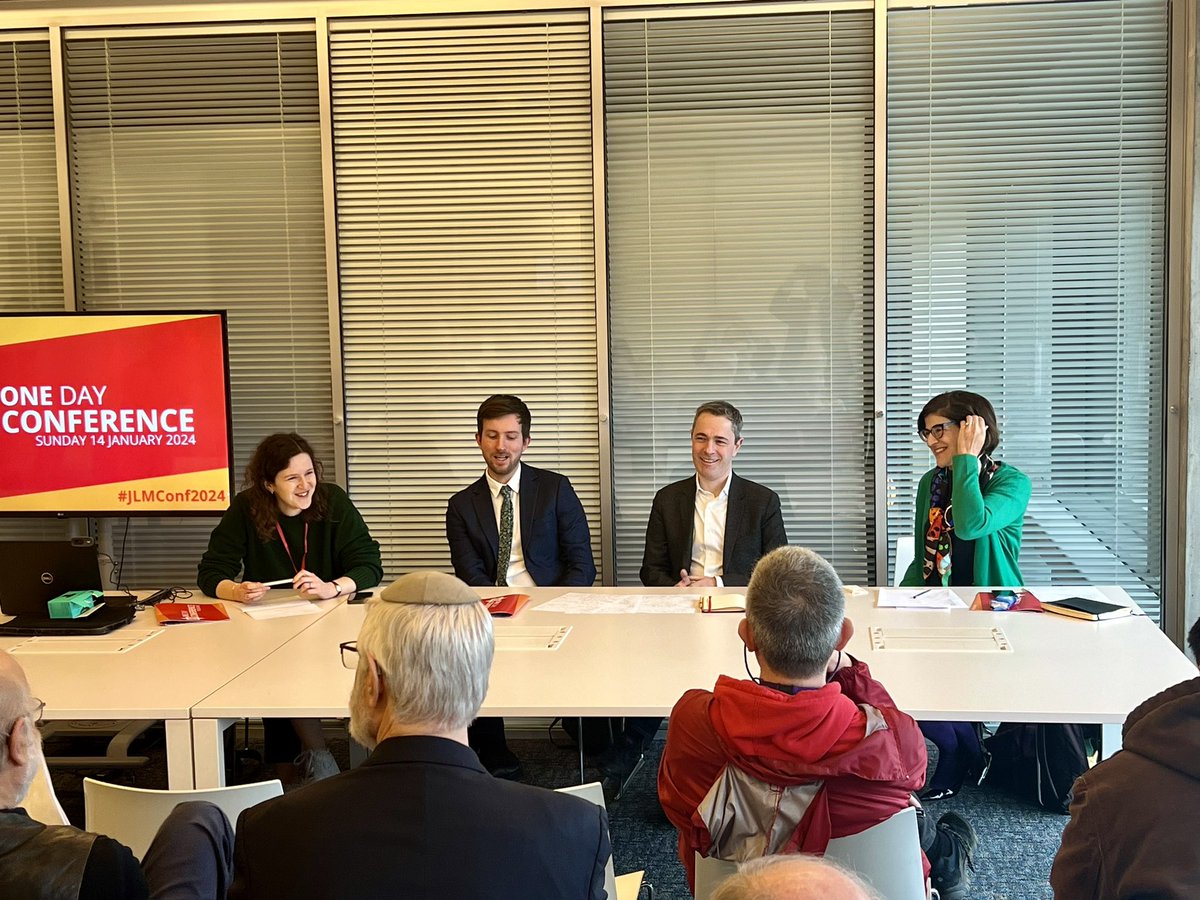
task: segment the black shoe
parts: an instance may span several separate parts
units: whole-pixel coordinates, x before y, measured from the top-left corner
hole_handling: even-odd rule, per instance
[[[621,734],[607,752],[599,765],[602,776],[602,786],[606,802],[611,803],[621,798],[632,779],[644,764],[644,756],[639,741],[626,734]]]
[[[523,776],[522,767],[517,757],[506,747],[499,748],[479,753],[481,763],[494,777],[507,780],[520,781]]]
[[[938,821],[936,829],[948,838],[949,850],[945,855],[930,860],[931,869],[930,874],[932,887],[938,891],[941,900],[966,900],[974,868],[972,856],[977,846],[978,839],[972,826],[958,814],[950,812],[944,814]]]
[[[985,748],[981,748],[981,753],[968,772],[968,778],[976,785],[981,787],[989,774],[992,763],[992,754]]]

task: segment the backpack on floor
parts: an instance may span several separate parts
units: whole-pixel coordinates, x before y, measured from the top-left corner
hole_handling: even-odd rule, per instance
[[[992,737],[986,739],[985,747],[993,755],[986,782],[1003,786],[1035,800],[1042,808],[1064,814],[1069,811],[1075,779],[1089,769],[1087,741],[1094,727],[1075,724],[1043,724],[1003,723]]]

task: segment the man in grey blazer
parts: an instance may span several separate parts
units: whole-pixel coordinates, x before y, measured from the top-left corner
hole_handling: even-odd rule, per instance
[[[476,715],[486,693],[494,649],[492,621],[475,591],[448,573],[417,572],[402,577],[369,603],[358,641],[342,645],[343,662],[355,668],[350,727],[352,737],[373,751],[361,766],[251,808],[238,819],[231,900],[270,898],[357,900],[436,897],[451,900],[541,898],[601,899],[610,846],[604,809],[579,798],[492,777],[467,745],[467,725]]]
[[[769,488],[733,473],[733,461],[743,445],[741,412],[728,401],[711,401],[700,405],[695,412],[691,434],[692,459],[696,474],[661,488],[654,498],[648,523],[640,579],[646,586],[712,587],[745,587],[755,564],[766,553],[788,543],[778,495]],[[625,728],[600,763],[607,799],[616,800],[642,763],[644,746],[656,733],[662,718],[627,718]]]

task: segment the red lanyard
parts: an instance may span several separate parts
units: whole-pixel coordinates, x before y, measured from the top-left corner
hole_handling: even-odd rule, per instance
[[[284,548],[287,553],[294,570],[297,574],[301,569],[306,569],[306,563],[308,544],[308,523],[306,520],[304,530],[304,543],[303,554],[300,566],[297,567],[281,527],[277,521],[276,528]]]

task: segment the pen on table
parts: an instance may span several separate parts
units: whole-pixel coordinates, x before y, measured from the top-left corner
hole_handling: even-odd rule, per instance
[[[917,593],[913,595],[913,599],[918,598],[932,591],[934,589],[930,588]]]

